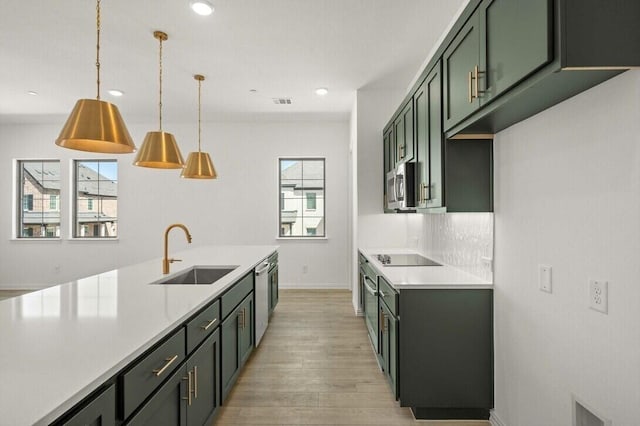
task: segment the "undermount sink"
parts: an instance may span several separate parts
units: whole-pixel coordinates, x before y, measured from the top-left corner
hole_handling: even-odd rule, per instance
[[[150,284],[159,284],[168,285],[172,284],[187,285],[207,285],[212,284],[231,272],[239,266],[193,266],[193,267],[180,271]]]

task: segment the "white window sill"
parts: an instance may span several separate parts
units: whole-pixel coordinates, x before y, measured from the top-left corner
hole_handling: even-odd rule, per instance
[[[326,240],[330,239],[326,236],[322,237],[276,237],[276,240],[283,241],[289,240],[304,241],[325,240]]]
[[[120,238],[103,238],[83,237],[77,238],[73,237],[75,238],[69,238],[68,241],[71,242],[80,242],[89,241],[93,242],[97,241],[106,242],[118,242]]]
[[[26,237],[22,238],[13,237],[9,240],[12,241],[18,241],[23,242],[21,241],[30,242],[58,242],[58,243],[62,241],[62,238],[58,237],[38,237],[30,238]]]

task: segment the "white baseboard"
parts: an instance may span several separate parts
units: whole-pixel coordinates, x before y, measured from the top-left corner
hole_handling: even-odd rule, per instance
[[[330,289],[351,290],[350,286],[346,283],[284,283],[280,282],[278,285],[280,289]]]
[[[489,420],[492,426],[506,426],[506,425],[500,418],[495,410],[491,410],[490,416],[490,420]]]

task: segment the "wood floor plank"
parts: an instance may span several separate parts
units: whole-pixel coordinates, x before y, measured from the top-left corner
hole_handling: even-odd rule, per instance
[[[402,408],[394,398],[373,352],[362,317],[355,317],[351,303],[351,292],[343,290],[281,290],[279,303],[270,319],[269,327],[258,348],[254,351],[216,419],[215,425],[375,425],[490,426],[489,422],[416,421],[408,408]]]

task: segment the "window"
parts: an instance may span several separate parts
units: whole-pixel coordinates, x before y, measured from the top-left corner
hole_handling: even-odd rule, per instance
[[[279,237],[285,238],[290,237],[325,237],[325,158],[280,158],[279,163]]]
[[[17,207],[17,238],[55,238],[60,236],[60,214],[58,202],[60,191],[60,162],[56,160],[22,160],[17,162]],[[56,199],[55,206],[52,206],[52,199]]]
[[[316,210],[316,193],[312,192],[307,192],[306,195],[306,206],[307,210]]]
[[[74,165],[74,205],[73,238],[117,238],[117,222],[118,218],[117,209],[117,160],[75,160]]]

